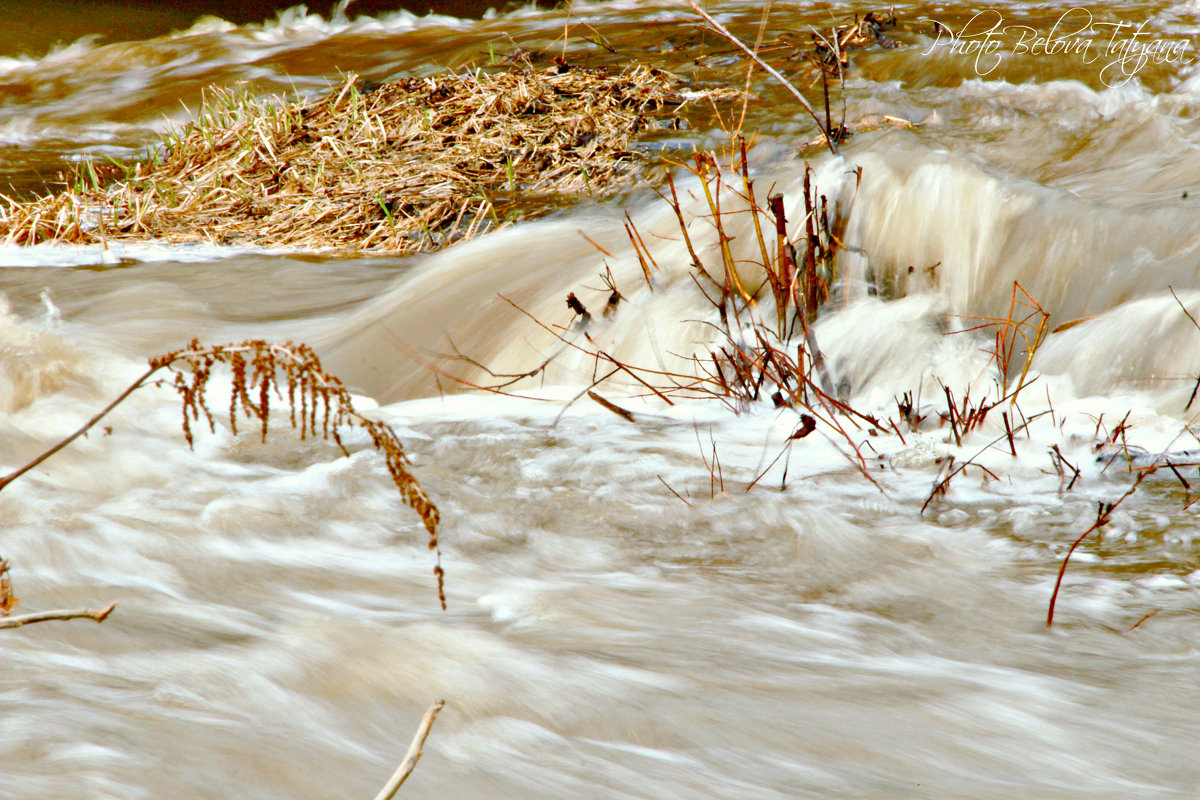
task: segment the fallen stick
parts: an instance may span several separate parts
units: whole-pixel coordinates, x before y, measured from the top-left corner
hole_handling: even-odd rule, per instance
[[[439,700],[427,710],[400,766],[374,800],[391,800],[404,782],[414,769],[422,754],[423,745],[429,733],[436,716],[445,705],[445,701]]]
[[[0,629],[19,627],[28,624],[57,620],[62,621],[85,618],[93,620],[98,623],[104,621],[116,607],[117,603],[113,602],[107,608],[100,609],[55,610],[29,614],[21,616],[0,618]]]

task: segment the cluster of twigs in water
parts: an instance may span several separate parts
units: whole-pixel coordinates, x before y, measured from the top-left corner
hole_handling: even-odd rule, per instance
[[[600,376],[585,392],[608,409],[630,419],[632,414],[591,390],[620,372],[668,404],[683,398],[714,398],[738,412],[769,398],[776,407],[790,407],[804,412],[794,438],[808,435],[819,420],[850,444],[853,464],[873,483],[869,465],[851,430],[867,428],[878,433],[901,433],[897,424],[854,409],[839,396],[810,323],[828,298],[846,222],[839,208],[812,183],[810,170],[805,172],[803,237],[796,241],[789,235],[783,195],[774,195],[761,205],[748,165],[746,140],[740,138],[726,169],[712,153],[697,153],[685,168],[696,177],[709,213],[704,216],[716,237],[716,262],[705,262],[695,241],[673,177],[660,195],[674,211],[697,286],[717,312],[723,344],[704,356],[694,358],[690,373],[624,363],[583,336],[594,317],[574,292],[566,300],[576,319],[573,325],[558,328],[533,319],[562,343],[595,359]],[[625,227],[649,292],[655,291],[658,266],[632,220]],[[739,214],[751,215],[757,256],[748,260],[736,257],[729,231]],[[604,277],[609,293],[603,316],[610,316],[624,299],[609,273]],[[502,384],[476,387],[504,392],[514,375]],[[520,377],[532,377],[548,365],[548,361]]]
[[[894,435],[903,443],[907,433],[942,428],[960,449],[997,413],[1004,430],[966,458],[946,455],[920,512],[944,498],[955,478],[972,470],[993,481],[1000,478],[978,460],[991,450],[1002,447],[1017,457],[1019,441],[1035,421],[1054,414],[1054,408],[1026,415],[1020,402],[1036,379],[1030,375],[1034,357],[1050,332],[1050,315],[1020,283],[1014,281],[1007,315],[966,319],[973,324],[956,332],[965,335],[984,333],[992,340],[989,363],[1000,392],[976,397],[967,388],[960,396],[943,384],[944,410],[938,410],[937,399],[922,404],[910,391],[896,401],[896,414],[887,416],[854,409],[824,358],[812,325],[837,276],[839,253],[848,247],[844,239],[846,220],[841,210],[816,188],[806,167],[802,219],[796,237],[790,236],[782,196],[774,195],[761,204],[747,165],[745,143],[740,141],[730,165],[722,168],[712,154],[698,154],[686,167],[695,177],[713,242],[699,243],[673,180],[661,194],[677,217],[680,238],[691,261],[690,275],[716,311],[721,342],[705,354],[691,359],[691,369],[648,367],[619,360],[588,334],[595,317],[576,293],[569,294],[566,304],[575,317],[571,324],[555,326],[533,319],[566,347],[594,358],[596,378],[583,394],[629,422],[637,417],[596,390],[619,373],[669,405],[680,399],[715,399],[737,412],[765,402],[797,411],[797,423],[777,457],[744,488],[751,491],[789,452],[794,443],[820,429],[834,434],[847,458],[868,481],[880,487],[871,471],[883,463],[870,454],[872,437]],[[1108,525],[1114,510],[1157,470],[1170,469],[1190,495],[1191,487],[1178,468],[1200,464],[1200,458],[1139,455],[1126,442],[1124,420],[1097,447],[1113,463],[1125,465],[1137,478],[1116,502],[1100,503],[1094,524],[1074,540],[1062,560],[1047,611],[1047,625],[1052,624],[1061,583],[1072,555],[1087,537]],[[659,265],[631,219],[625,229],[648,291],[656,291]],[[730,231],[741,214],[752,216],[751,234],[757,257],[737,258]],[[725,492],[728,482],[714,443],[700,445],[714,495]],[[1052,446],[1051,459],[1064,493],[1074,489],[1081,471]],[[609,271],[603,277],[607,298],[601,317],[612,317],[626,298]],[[515,376],[502,385],[478,387],[505,392]],[[520,377],[533,377],[548,366],[548,361]],[[689,500],[667,484],[667,489],[686,504]],[[715,253],[707,262],[700,253]]]
[[[705,51],[695,59],[698,64],[724,59],[733,52],[745,55],[785,87],[815,121],[821,135],[809,143],[810,146],[826,146],[836,154],[840,142],[857,130],[867,130],[892,126],[913,127],[909,120],[888,115],[870,114],[857,118],[852,127],[847,125],[844,83],[846,74],[852,67],[851,52],[894,48],[898,43],[888,35],[899,27],[894,10],[870,12],[860,17],[856,14],[824,30],[811,29],[807,37],[792,31],[784,31],[772,38],[765,37],[769,3],[764,6],[762,28],[753,49],[740,40],[719,22],[706,13],[695,0],[687,0],[690,7],[706,22],[710,29],[733,45],[733,49]],[[809,89],[819,81],[824,101],[824,116],[817,112],[796,85]],[[831,82],[842,84],[841,120],[834,125],[830,109]],[[791,81],[767,62],[768,58],[777,63],[787,62],[786,70],[793,75]]]
[[[887,426],[904,441],[896,420],[881,421],[834,399],[829,375],[808,322],[824,298],[810,270],[798,281],[790,271],[800,262],[794,255],[768,258],[750,182],[744,173],[745,151],[741,150],[746,200],[751,208],[767,280],[775,297],[779,323],[777,342],[786,342],[791,330],[784,324],[789,315],[800,322],[809,349],[806,369],[803,348],[798,346],[796,361],[791,361],[757,328],[748,347],[738,347],[723,304],[737,292],[749,306],[755,297],[747,294],[735,268],[705,174],[696,171],[703,181],[727,274],[721,293],[721,321],[730,346],[711,356],[715,369],[706,377],[719,377],[724,396],[737,396],[743,402],[757,400],[761,387],[770,382],[776,405],[797,404],[807,409],[783,451],[746,489],[755,486],[795,441],[814,431],[816,408],[807,403],[810,390],[827,412],[825,421],[846,440],[855,454],[854,463],[873,484],[860,447],[837,419],[838,415],[857,428],[859,420],[869,423],[868,435],[884,434]],[[978,318],[979,324],[967,331],[990,330],[995,344],[991,353],[1001,397],[972,400],[969,388],[957,402],[952,391],[943,385],[947,409],[937,417],[949,426],[956,445],[961,447],[964,436],[982,426],[990,411],[1003,404],[1004,433],[957,466],[953,455],[940,459],[942,467],[921,511],[946,493],[952,479],[972,466],[995,480],[996,476],[975,460],[1006,439],[1011,456],[1017,457],[1015,437],[1037,419],[1054,413],[1053,408],[1026,418],[1017,400],[1031,381],[1029,374],[1035,354],[1049,332],[1050,314],[1015,280],[1007,316]],[[825,102],[825,123],[800,92],[761,58],[700,9],[694,0],[687,2],[715,30],[786,86],[818,124],[824,142],[835,155],[838,142],[849,133],[844,120],[836,128],[831,121],[828,85],[830,75],[843,81],[851,48],[894,45],[885,32],[895,27],[895,17],[874,13],[832,30],[828,38],[814,31],[812,53],[782,41],[767,45],[789,49],[813,63],[821,80]],[[1106,468],[1120,459],[1137,478],[1115,502],[1099,502],[1095,522],[1072,542],[1062,560],[1048,605],[1046,624],[1052,626],[1059,592],[1072,555],[1087,538],[1109,524],[1114,511],[1155,471],[1169,468],[1188,496],[1187,508],[1192,505],[1191,486],[1178,468],[1200,465],[1200,453],[1133,457],[1126,440],[1124,419],[1096,449]],[[806,172],[805,191],[806,217],[805,265],[820,261],[827,254],[830,276],[837,248],[844,247],[839,224],[831,230],[823,196],[821,214],[816,216]],[[1081,473],[1054,445],[1050,457],[1060,480],[1060,493],[1072,490]],[[896,401],[899,417],[914,431],[926,418],[918,409],[920,402],[907,393]],[[713,491],[725,488],[714,441],[711,458],[701,454],[712,478]],[[689,239],[672,184],[672,199],[695,268],[704,272]],[[781,213],[775,212],[781,248],[786,240]],[[1183,312],[1200,331],[1200,322],[1176,296]],[[1190,409],[1200,387],[1199,375],[1185,409]],[[823,249],[822,242],[834,242],[835,249]],[[804,391],[787,391],[790,383]],[[1133,624],[1131,631],[1155,612]],[[687,387],[705,387],[703,380]],[[1097,420],[1097,440],[1102,420]],[[1200,437],[1185,428],[1199,443]],[[723,379],[728,370],[733,380]]]
[[[267,438],[272,412],[272,398],[287,403],[289,424],[304,438],[317,436],[334,442],[345,455],[350,455],[341,437],[344,429],[355,428],[365,431],[375,449],[384,457],[387,471],[404,502],[419,515],[428,534],[428,547],[436,553],[435,572],[439,601],[445,609],[444,575],[438,538],[439,511],[411,471],[402,443],[388,424],[364,417],[355,410],[350,394],[341,380],[325,371],[313,350],[304,343],[274,343],[258,340],[207,346],[194,339],[188,346],[151,358],[147,370],[113,401],[72,434],[14,472],[0,478],[0,490],[88,432],[123,401],[143,386],[166,383],[177,391],[182,401],[182,431],[190,446],[193,442],[193,424],[202,420],[215,431],[215,418],[209,404],[209,384],[218,363],[228,366],[233,377],[227,416],[231,428],[236,434],[239,418],[257,420],[263,442]],[[8,563],[0,561],[0,601],[14,603],[4,574]],[[154,378],[164,369],[174,375],[169,383]]]
[[[84,161],[66,177],[64,190],[29,202],[10,201],[0,208],[0,242],[30,245],[48,241],[82,244],[145,240],[398,252],[438,248],[503,224],[512,216],[531,217],[559,209],[572,199],[609,194],[639,175],[650,159],[631,144],[646,131],[679,126],[685,103],[736,95],[734,90],[716,89],[685,95],[683,80],[660,69],[637,65],[618,72],[561,64],[547,71],[519,65],[368,85],[352,75],[325,97],[306,101],[266,101],[221,87],[210,91],[195,120],[172,133],[150,160],[134,163]]]
[[[850,53],[857,50],[896,48],[898,44],[889,34],[897,29],[898,21],[893,8],[886,12],[872,11],[861,16],[855,14],[844,22],[822,31],[812,30],[807,36],[791,30],[783,31],[769,38],[765,37],[756,44],[759,55],[782,59],[793,65],[800,64],[807,65],[809,74],[803,76],[805,83],[810,85],[819,80],[821,71],[836,79],[851,66]],[[724,58],[735,50],[711,49],[698,60],[703,62]]]

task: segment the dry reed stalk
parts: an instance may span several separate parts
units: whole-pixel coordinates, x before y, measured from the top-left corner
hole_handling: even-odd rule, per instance
[[[996,347],[990,353],[999,371],[1005,394],[999,402],[1010,401],[1010,405],[1015,404],[1023,388],[1028,385],[1028,374],[1037,351],[1050,331],[1049,323],[1050,315],[1019,282],[1013,281],[1009,310],[1006,317],[964,317],[965,319],[980,320],[981,324],[954,333],[963,333],[992,328]],[[1007,388],[1016,370],[1015,360],[1018,356],[1022,357],[1017,385],[1010,392]]]
[[[66,189],[26,203],[6,198],[0,214],[0,241],[27,245],[51,241],[79,244],[150,240],[404,253],[440,247],[504,223],[507,218],[545,213],[582,196],[608,194],[637,177],[649,158],[631,146],[639,134],[679,121],[674,115],[687,101],[681,79],[661,70],[637,65],[618,73],[563,64],[549,72],[517,67],[501,72],[467,72],[367,86],[352,76],[324,98],[299,102],[263,101],[225,89],[212,89],[194,121],[168,136],[161,153],[143,163],[98,167],[88,160],[65,177]],[[728,89],[708,92],[720,100],[737,94]]]

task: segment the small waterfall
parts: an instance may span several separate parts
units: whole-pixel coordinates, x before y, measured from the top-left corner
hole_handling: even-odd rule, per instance
[[[568,213],[558,220],[520,224],[430,256],[384,295],[327,331],[320,349],[349,384],[385,401],[455,390],[453,377],[478,385],[503,383],[507,376],[526,372],[553,358],[536,380],[548,384],[587,384],[611,370],[591,353],[599,349],[621,362],[670,372],[695,373],[694,356],[705,356],[722,338],[718,308],[704,295],[720,296],[707,279],[697,275],[679,229],[677,215],[667,202],[656,200],[631,212],[631,219],[652,260],[646,276],[619,216],[588,211]],[[698,179],[678,179],[680,204],[696,251],[709,273],[720,281],[718,241]],[[745,204],[731,192],[722,192],[724,226],[752,291],[763,283],[757,238]],[[791,165],[771,177],[776,189],[785,192],[788,219],[803,221],[803,167]],[[569,343],[582,334],[565,300],[573,292],[592,315],[586,349]],[[624,299],[610,317],[603,314],[611,292],[603,283],[610,269],[613,283]]]
[[[1185,290],[1200,284],[1200,230],[1189,226],[1186,207],[1119,208],[986,169],[902,134],[881,137],[848,159],[825,159],[815,169],[814,185],[847,220],[837,286],[817,328],[839,383],[855,392],[869,391],[877,402],[935,379],[958,386],[996,378],[986,373],[991,331],[961,332],[1009,315],[1015,281],[1050,314],[1048,328],[1069,327],[1047,337],[1039,370],[1070,375],[1081,390],[1100,393],[1124,383],[1174,391],[1160,379],[1194,374],[1200,366],[1192,338],[1200,336],[1167,289]],[[630,217],[655,263],[648,283],[619,218],[593,210],[569,213],[554,221],[521,224],[426,258],[413,272],[372,303],[326,332],[322,347],[354,387],[386,401],[456,390],[455,380],[494,387],[548,362],[533,383],[585,385],[611,370],[592,354],[598,349],[625,363],[687,374],[723,340],[717,309],[704,296],[669,204],[652,200]],[[697,252],[710,270],[719,262],[716,237],[697,179],[679,180],[681,202]],[[755,233],[743,203],[727,195],[726,231],[753,287],[762,281]],[[803,166],[787,161],[759,175],[756,182],[785,192],[792,239],[803,237]],[[593,313],[584,349],[570,343],[583,334],[565,301],[571,292]],[[624,300],[612,318],[601,317],[610,291],[603,284],[607,270]]]

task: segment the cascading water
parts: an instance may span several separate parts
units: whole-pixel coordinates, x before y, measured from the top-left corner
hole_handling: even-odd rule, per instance
[[[0,545],[23,610],[120,604],[107,622],[44,623],[0,634],[0,797],[371,797],[394,768],[421,713],[437,697],[448,702],[401,797],[1194,797],[1200,785],[1194,754],[1200,590],[1193,464],[1154,472],[1073,555],[1049,632],[1045,609],[1066,549],[1162,450],[1189,451],[1200,346],[1195,204],[1200,197],[1194,64],[1151,59],[1124,83],[1111,53],[1091,62],[1063,51],[1015,54],[1023,25],[1048,33],[1066,10],[1055,4],[997,4],[1004,58],[996,65],[937,46],[930,20],[969,33],[976,8],[900,3],[898,47],[856,54],[845,92],[851,136],[836,157],[806,146],[814,184],[843,218],[837,280],[812,328],[840,397],[862,412],[895,418],[900,436],[846,423],[794,439],[803,409],[680,399],[668,406],[624,372],[593,388],[634,415],[626,421],[583,394],[606,371],[594,353],[660,373],[700,374],[712,350],[732,343],[682,240],[674,210],[647,190],[523,223],[429,255],[404,259],[234,250],[213,245],[0,248],[0,461],[7,473],[70,433],[145,370],[145,358],[191,340],[303,339],[401,435],[421,482],[440,507],[449,611],[439,611],[422,524],[400,500],[367,441],[349,436],[351,455],[281,428],[264,443],[220,425],[185,445],[176,395],[164,386],[138,391],[97,429],[0,493]],[[323,90],[354,70],[369,81],[463,66],[520,48],[558,54],[568,25],[568,57],[620,63],[647,55],[684,74],[744,83],[746,67],[677,3],[594,2],[552,12],[528,7],[478,20],[396,13],[329,20],[295,11],[253,26],[207,20],[169,36],[124,42],[86,41],[0,59],[0,182],[28,195],[73,157],[141,152],[213,82],[281,93]],[[778,88],[756,78],[745,130],[762,132],[750,155],[759,199],[782,192],[794,239],[802,239],[807,120]],[[1004,388],[989,322],[1008,315],[1016,282],[1051,315],[1017,404],[1002,403],[956,444],[944,392],[994,403],[1022,371],[1020,345]],[[1140,41],[1194,44],[1198,15],[1190,4],[1108,3],[1090,8],[1096,49],[1145,21]],[[700,182],[679,169],[676,187],[699,257],[718,275],[719,252]],[[829,8],[777,2],[766,40],[779,47],[831,22]],[[756,233],[726,193],[727,232],[755,287]],[[762,12],[759,3],[725,2],[708,8],[751,42]],[[507,396],[465,391],[453,378],[491,386],[546,363]],[[625,233],[626,210],[656,264],[647,280]],[[973,458],[942,495],[929,500],[938,475]],[[565,302],[571,292],[593,313],[585,331]],[[686,130],[677,135],[710,147],[725,135]],[[606,318],[607,272],[624,299]],[[765,300],[741,322],[773,314]]]

